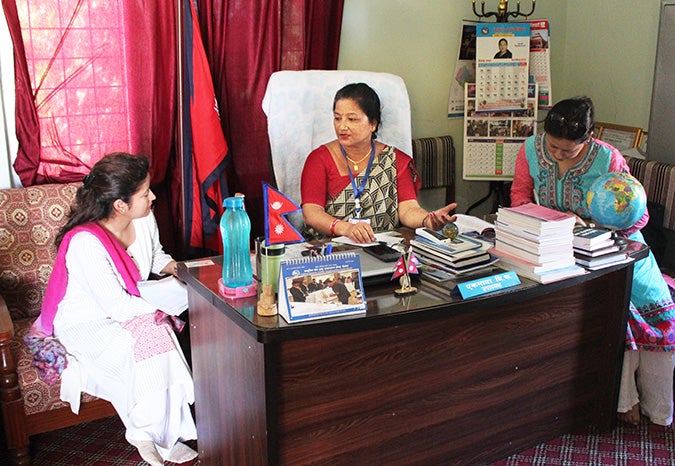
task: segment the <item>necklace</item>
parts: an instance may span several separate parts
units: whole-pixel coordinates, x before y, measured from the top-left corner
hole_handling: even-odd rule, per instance
[[[353,164],[353,171],[358,173],[359,169],[359,168],[358,164],[364,160],[368,157],[369,157],[372,151],[372,147],[371,150],[363,157],[357,161],[354,160],[345,154],[346,159]]]

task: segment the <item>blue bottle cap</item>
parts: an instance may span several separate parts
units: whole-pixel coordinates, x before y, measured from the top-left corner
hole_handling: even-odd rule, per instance
[[[224,199],[223,202],[223,207],[227,209],[239,208],[243,208],[243,204],[244,198],[240,196],[236,196],[234,197],[229,197]]]

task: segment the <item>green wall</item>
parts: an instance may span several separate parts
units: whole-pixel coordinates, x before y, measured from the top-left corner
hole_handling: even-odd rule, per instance
[[[489,192],[488,182],[462,181],[462,120],[446,118],[450,84],[458,52],[461,19],[474,19],[470,0],[345,0],[338,68],[388,72],[401,76],[406,83],[411,102],[413,138],[449,134],[453,136],[457,153],[457,199],[460,212]],[[549,19],[551,30],[551,64],[553,101],[577,95],[588,95],[595,101],[597,120],[647,129],[648,124],[660,6],[660,0],[537,0],[534,18]],[[486,10],[494,11],[499,0],[486,0]],[[487,202],[471,213],[487,213],[491,203]],[[530,9],[530,0],[521,0],[521,9]],[[515,9],[516,1],[511,1],[510,8]]]

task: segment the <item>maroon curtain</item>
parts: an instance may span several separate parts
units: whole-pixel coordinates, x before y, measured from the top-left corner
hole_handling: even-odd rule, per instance
[[[19,145],[17,157],[17,162],[14,167],[23,184],[27,186],[35,184],[36,168],[39,163],[40,147],[40,138],[38,116],[31,85],[31,81],[25,58],[25,52],[15,0],[2,0],[3,9],[6,17],[13,44],[14,53],[16,100],[15,104],[16,130]]]
[[[229,188],[231,193],[238,191],[245,194],[247,209],[252,221],[252,230],[256,236],[264,233],[262,197],[262,182],[271,180],[269,145],[266,120],[261,104],[269,77],[273,72],[283,69],[336,69],[337,63],[343,5],[343,0],[197,0],[204,44],[214,80],[215,91],[221,110],[221,123],[230,148],[232,162],[229,166]]]
[[[232,156],[228,174],[230,192],[244,192],[255,235],[263,233],[262,182],[271,180],[269,146],[266,120],[261,104],[269,77],[273,72],[283,69],[336,69],[342,17],[343,0],[194,0],[198,7],[201,30],[221,113],[221,122]],[[163,184],[168,194],[168,201],[158,193],[157,207],[165,210],[168,215],[158,215],[158,220],[168,217],[174,217],[174,232],[179,231],[177,185],[180,181],[174,155],[176,106],[175,0],[138,0],[124,3],[133,11],[125,32],[134,46],[128,60],[135,73],[131,81],[142,104],[137,109],[143,113],[134,120],[144,131],[145,138],[140,142],[143,152],[152,158],[155,175],[152,185]],[[14,0],[2,0],[13,38],[17,73],[17,133],[20,148],[15,165],[25,186],[48,181],[39,177],[37,171],[41,162],[39,124],[21,37],[21,31]],[[166,228],[162,232],[163,243],[167,240]]]
[[[134,72],[130,73],[129,87],[136,107],[131,109],[134,116],[134,125],[140,129],[136,131],[134,145],[139,147],[138,152],[143,153],[151,158],[153,175],[152,184],[156,185],[166,181],[171,162],[176,156],[174,132],[176,125],[177,103],[177,92],[176,9],[175,0],[136,0],[130,3],[124,0],[128,9],[127,28],[126,35],[133,44],[128,53],[127,63]]]
[[[107,40],[103,33],[90,37],[82,33],[82,28],[97,27],[94,21],[106,21],[96,15],[95,4],[80,0],[59,14],[71,15],[71,21],[64,26],[56,42],[37,49],[44,43],[34,39],[33,50],[40,60],[49,60],[49,66],[41,68],[41,76],[30,77],[20,21],[14,0],[3,0],[3,8],[8,21],[14,49],[16,76],[16,118],[19,147],[15,167],[24,185],[79,180],[95,162],[108,152],[123,151],[146,154],[152,159],[154,185],[164,180],[172,150],[176,103],[175,0],[143,0],[121,3],[124,14],[121,27],[114,34],[123,34],[125,47],[115,48],[119,40]],[[127,94],[122,95],[113,86],[92,88],[103,80],[109,67],[119,67],[129,71],[125,76]],[[40,110],[47,107],[53,112],[44,117]],[[73,99],[74,92],[80,90],[84,98]],[[114,15],[115,3],[105,13]],[[82,58],[72,60],[75,65],[64,63],[72,57]],[[77,100],[78,112],[71,110]],[[45,92],[44,83],[49,83],[50,89]],[[119,102],[123,102],[129,106],[122,108]],[[54,140],[46,141],[45,134]],[[109,92],[103,98],[101,92]]]

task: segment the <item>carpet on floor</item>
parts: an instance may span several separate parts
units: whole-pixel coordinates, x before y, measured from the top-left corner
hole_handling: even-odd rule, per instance
[[[673,427],[657,426],[644,421],[637,427],[620,424],[610,433],[568,434],[491,464],[491,466],[522,466],[526,465],[555,466],[668,466],[675,465],[675,431]],[[123,425],[117,416],[39,435],[32,437],[31,447],[34,466],[113,466],[137,466],[148,465],[141,458],[136,449],[125,441]],[[9,464],[6,452],[0,449],[0,464]],[[197,460],[182,465],[193,466],[199,464]],[[187,442],[190,447],[197,449],[196,442]]]
[[[114,416],[109,418],[94,421],[38,435],[31,437],[32,466],[148,466],[146,462],[142,460],[137,450],[126,441],[124,435],[124,426],[118,417]],[[0,465],[10,464],[5,448],[4,450],[4,439],[0,449]],[[198,460],[184,463],[180,466],[194,466],[198,464]],[[193,449],[197,448],[196,441],[185,442]],[[174,465],[167,461],[166,465]]]

